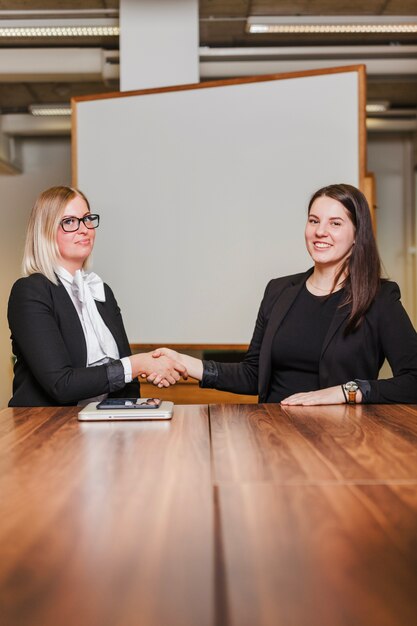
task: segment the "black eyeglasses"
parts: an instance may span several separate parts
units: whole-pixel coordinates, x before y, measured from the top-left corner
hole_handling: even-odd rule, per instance
[[[69,216],[60,221],[60,226],[64,232],[74,232],[78,230],[80,226],[80,222],[83,222],[87,229],[95,229],[99,226],[100,216],[97,214],[88,214],[81,218],[78,218],[73,216]]]

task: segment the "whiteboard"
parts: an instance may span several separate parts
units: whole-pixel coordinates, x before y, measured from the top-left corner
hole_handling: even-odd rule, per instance
[[[299,77],[270,78],[251,82],[226,81],[197,88],[121,94],[103,98],[75,100],[74,153],[77,185],[91,201],[92,211],[101,214],[101,223],[97,233],[93,269],[112,287],[121,308],[131,343],[242,344],[249,343],[265,286],[271,278],[305,270],[311,265],[303,243],[308,199],[322,185],[344,182],[359,186],[360,174],[360,119],[358,70],[352,68],[334,73],[308,73]]]

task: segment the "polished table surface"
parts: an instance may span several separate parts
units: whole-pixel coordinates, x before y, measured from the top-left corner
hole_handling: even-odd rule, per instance
[[[371,406],[296,407],[285,409],[276,405],[254,407],[213,406],[210,412],[214,473],[213,481],[217,489],[220,528],[222,533],[224,608],[228,623],[238,626],[269,625],[316,626],[409,626],[417,624],[417,407]]]
[[[88,423],[76,421],[77,409],[6,409],[0,414],[0,626],[74,626],[213,625],[214,547],[213,512],[207,407],[176,407],[172,422],[122,422]]]
[[[199,625],[232,626],[405,626],[417,624],[417,406],[349,406],[284,408],[277,405],[176,406],[172,422],[78,423],[76,408],[4,409],[0,414],[0,623],[5,626],[154,626]]]

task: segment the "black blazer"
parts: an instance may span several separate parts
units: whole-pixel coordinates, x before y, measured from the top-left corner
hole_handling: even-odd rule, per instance
[[[320,388],[326,388],[355,379],[370,381],[369,403],[417,403],[417,335],[400,301],[400,290],[396,283],[382,280],[380,290],[359,328],[354,333],[344,336],[349,311],[347,306],[337,310],[331,323],[323,344],[319,366]],[[202,386],[238,393],[259,395],[259,402],[267,402],[270,390],[272,343],[276,332],[301,289],[312,272],[312,268],[308,272],[271,280],[267,286],[259,311],[251,343],[242,363],[238,364],[216,363],[214,368],[207,363],[207,375],[203,379]],[[393,377],[386,380],[377,380],[378,373],[386,357],[393,372]]]
[[[61,283],[55,285],[41,274],[34,274],[28,277],[19,279],[12,287],[8,308],[8,320],[11,331],[12,347],[16,360],[14,371],[13,394],[8,406],[38,406],[75,405],[80,400],[111,392],[105,365],[86,368],[87,350],[84,333],[76,310],[66,289]],[[118,305],[110,288],[105,284],[105,302],[96,302],[99,313],[115,339],[121,357],[129,356],[131,352]],[[139,396],[139,384],[134,382],[125,386],[121,391],[124,395]]]

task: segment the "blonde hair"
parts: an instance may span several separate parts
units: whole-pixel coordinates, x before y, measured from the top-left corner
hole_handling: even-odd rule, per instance
[[[63,186],[56,186],[46,190],[39,195],[32,209],[27,229],[22,266],[25,277],[35,273],[40,273],[47,277],[54,284],[58,283],[55,272],[58,265],[60,256],[57,241],[57,233],[62,215],[67,204],[77,196],[82,198],[86,203],[90,212],[90,207],[87,199],[82,192],[74,188]],[[86,259],[84,266],[88,260]]]

